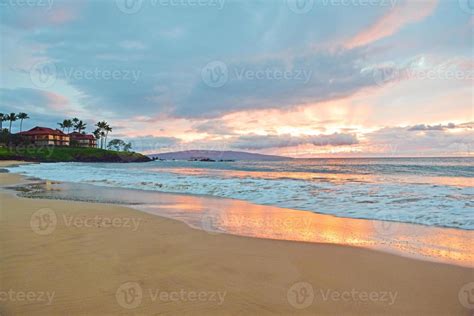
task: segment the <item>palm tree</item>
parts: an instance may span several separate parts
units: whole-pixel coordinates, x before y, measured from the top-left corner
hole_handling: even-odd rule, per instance
[[[4,113],[0,113],[0,132],[3,131],[3,121],[5,121],[5,117],[6,117]]]
[[[76,130],[80,133],[86,129],[87,124],[85,123],[81,120],[74,125],[74,130]]]
[[[75,116],[72,120],[73,128],[73,132],[76,131],[76,126],[79,122],[79,119],[76,117]]]
[[[96,128],[98,129],[94,130],[93,135],[95,136],[96,140],[100,140],[101,136],[100,134],[101,134],[100,128]]]
[[[104,147],[104,142],[105,134],[104,130],[102,130],[100,131],[101,141],[101,149],[105,148]]]
[[[107,139],[109,132],[112,132],[112,129],[107,123],[104,129],[106,133],[105,136],[105,146],[107,146]]]
[[[67,134],[69,134],[70,128],[73,127],[73,122],[69,119],[67,119],[63,121],[64,128],[67,128]]]
[[[56,123],[59,125],[63,132],[64,132],[65,127],[64,123]]]
[[[96,126],[98,129],[99,134],[101,137],[101,144],[100,148],[103,148],[103,139],[102,139],[105,135],[104,131],[107,125],[108,124],[104,121],[99,121],[96,125]]]
[[[10,114],[6,116],[7,121],[10,121],[9,129],[9,133],[11,134],[12,122],[16,121],[17,120],[17,116],[16,114],[12,112],[11,114],[10,112]]]
[[[22,126],[23,120],[28,119],[30,118],[27,113],[20,112],[17,117],[19,120],[20,118],[20,134],[22,131]]]

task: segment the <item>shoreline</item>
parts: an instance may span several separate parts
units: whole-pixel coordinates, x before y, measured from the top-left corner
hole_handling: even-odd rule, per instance
[[[391,221],[338,217],[340,216],[255,204],[242,200],[200,195],[167,193],[154,191],[57,181],[40,180],[31,182],[32,188],[25,189],[28,185],[20,187],[18,194],[22,197],[94,203],[105,203],[132,208],[139,211],[185,223],[188,227],[212,234],[223,234],[264,239],[346,246],[373,250],[418,260],[456,265],[470,268],[474,268],[474,247],[470,241],[474,239],[474,231],[444,227],[438,227]],[[168,205],[181,205],[179,210]],[[35,190],[32,195],[24,190]]]
[[[0,312],[7,314],[57,314],[66,312],[70,314],[164,313],[215,314],[319,314],[439,314],[468,315],[470,311],[461,297],[463,289],[474,280],[474,270],[458,266],[417,260],[372,250],[342,245],[309,243],[236,236],[194,229],[181,222],[149,214],[119,205],[23,198],[0,191],[0,262],[0,293],[8,291],[39,293],[52,300],[20,301],[0,300]],[[22,177],[16,174],[0,173],[1,186],[16,184]],[[36,219],[53,214],[57,217],[53,226],[36,225]],[[140,290],[140,300],[121,295]],[[182,205],[168,204],[179,209]],[[300,297],[305,292],[313,295]],[[202,300],[190,298],[201,296]]]

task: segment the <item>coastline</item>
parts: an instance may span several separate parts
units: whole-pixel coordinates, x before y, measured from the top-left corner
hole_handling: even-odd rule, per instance
[[[105,203],[124,206],[155,215],[184,222],[190,227],[213,234],[221,233],[256,238],[348,246],[370,249],[421,260],[451,264],[474,268],[474,231],[447,227],[431,226],[409,223],[359,218],[352,218],[267,205],[263,205],[241,200],[213,196],[184,193],[170,193],[151,190],[107,186],[90,183],[67,182],[42,179],[36,179],[30,184],[8,188],[17,191],[20,197],[99,203]]]
[[[474,270],[457,266],[421,261],[372,250],[341,245],[309,243],[243,237],[193,229],[181,222],[149,214],[118,205],[22,198],[0,191],[1,259],[2,265],[0,283],[2,291],[8,290],[55,293],[50,305],[45,302],[0,301],[0,312],[8,314],[27,314],[33,311],[50,315],[66,311],[70,314],[162,313],[225,314],[252,313],[332,314],[343,313],[364,314],[447,314],[466,315],[470,312],[457,297],[463,286],[474,280]],[[14,185],[23,179],[18,174],[0,174],[1,186]],[[189,295],[172,301],[170,293],[208,293],[207,300],[191,299]],[[36,219],[55,214],[56,221],[53,226],[36,226]],[[141,290],[141,300],[126,300],[120,293],[132,293],[130,289]],[[300,289],[311,289],[312,295],[301,300],[292,293],[304,293]],[[169,296],[152,296],[156,289]],[[213,292],[215,300],[209,299]],[[340,295],[355,292],[359,294]]]

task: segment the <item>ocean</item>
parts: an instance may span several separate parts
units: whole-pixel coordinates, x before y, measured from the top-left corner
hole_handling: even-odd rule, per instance
[[[382,220],[467,230],[474,230],[474,158],[360,158],[356,159],[298,159],[279,161],[194,162],[188,161],[157,161],[146,163],[115,164],[107,163],[46,163],[26,165],[9,168],[10,172],[18,172],[31,177],[58,181],[93,184],[103,186],[220,197],[243,200],[253,203],[351,218]]]

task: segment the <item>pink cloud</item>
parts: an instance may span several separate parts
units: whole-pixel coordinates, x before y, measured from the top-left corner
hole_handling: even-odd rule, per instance
[[[60,111],[65,111],[69,109],[69,100],[65,97],[61,95],[50,92],[43,91],[42,93],[45,98],[47,102],[47,105],[50,109]]]
[[[349,48],[365,45],[378,40],[392,35],[406,25],[409,24],[421,21],[433,13],[438,4],[438,0],[410,1],[406,0],[392,9],[380,18],[366,30],[364,30],[348,41],[346,44]]]

